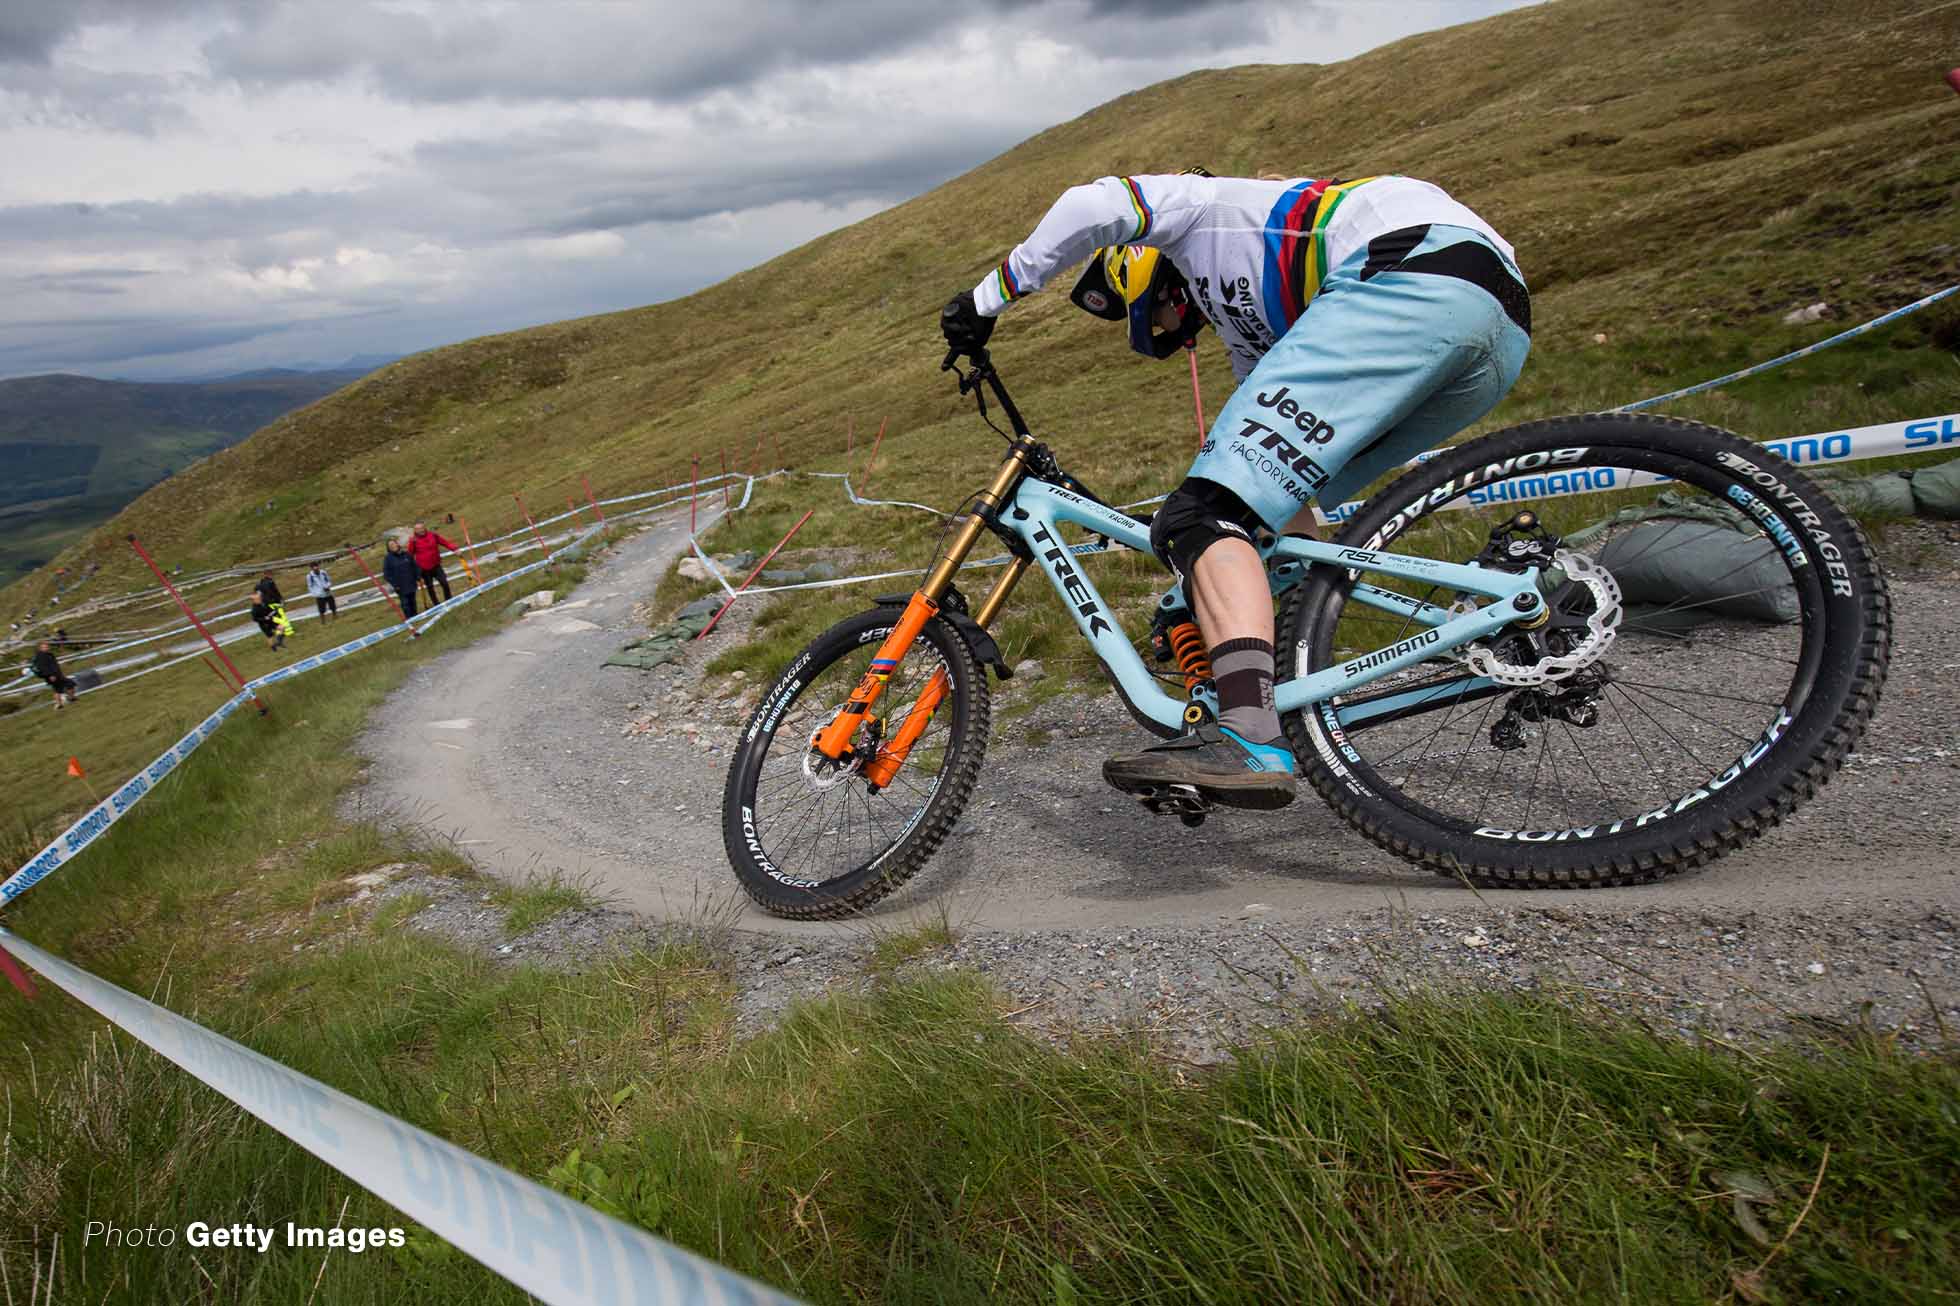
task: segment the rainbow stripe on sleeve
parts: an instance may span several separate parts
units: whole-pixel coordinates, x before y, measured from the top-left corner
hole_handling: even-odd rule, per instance
[[[1010,259],[1004,259],[996,270],[995,274],[996,286],[1004,301],[1011,302],[1026,294],[1025,286],[1013,275],[1010,265]]]
[[[1154,221],[1154,210],[1142,193],[1140,186],[1133,178],[1126,176],[1120,179],[1125,187],[1136,215],[1138,223],[1136,231],[1127,243],[1141,243],[1149,232]]]

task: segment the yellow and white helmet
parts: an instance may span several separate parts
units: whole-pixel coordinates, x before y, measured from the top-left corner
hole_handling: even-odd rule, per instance
[[[1109,321],[1127,321],[1131,348],[1148,357],[1162,359],[1190,344],[1205,320],[1189,299],[1185,279],[1168,256],[1152,246],[1121,245],[1098,248],[1071,293],[1071,301],[1091,314]],[[1180,327],[1163,333],[1156,329],[1157,308],[1166,302],[1178,308]]]

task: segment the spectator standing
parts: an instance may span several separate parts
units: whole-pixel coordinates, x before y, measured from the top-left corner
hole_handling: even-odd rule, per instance
[[[442,549],[455,551],[457,546],[429,529],[425,522],[417,521],[408,544],[408,551],[418,569],[419,577],[426,590],[430,605],[436,604],[436,584],[440,583],[444,601],[451,597],[451,589],[440,562]]]
[[[77,692],[75,683],[63,674],[49,641],[44,640],[39,643],[37,652],[31,662],[31,668],[34,674],[47,682],[56,695],[55,706],[59,709],[76,700]]]
[[[405,617],[413,617],[417,613],[416,593],[419,571],[414,561],[404,549],[400,540],[390,536],[386,543],[383,572],[385,580],[396,591]]]
[[[337,606],[333,592],[331,579],[317,561],[306,574],[306,583],[309,594],[315,599],[319,618],[323,621],[337,619]]]

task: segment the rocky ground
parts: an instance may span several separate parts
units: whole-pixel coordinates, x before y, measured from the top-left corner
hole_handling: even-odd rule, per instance
[[[551,872],[587,886],[605,907],[566,913],[517,938],[505,937],[502,913],[470,882],[409,876],[384,892],[431,895],[412,923],[508,957],[570,966],[676,928],[711,934],[737,987],[744,1028],[761,1028],[797,998],[881,982],[896,941],[940,939],[897,968],[967,968],[991,977],[1017,1021],[1059,1036],[1083,1028],[1145,1031],[1168,1052],[1204,1062],[1264,1027],[1415,982],[1569,989],[1668,1028],[1746,1039],[1795,1028],[1876,1028],[1915,1046],[1935,1046],[1960,1029],[1960,813],[1953,799],[1960,776],[1960,543],[1932,526],[1896,526],[1888,539],[1899,639],[1884,703],[1863,748],[1822,796],[1768,836],[1710,868],[1653,886],[1569,894],[1478,894],[1383,855],[1309,798],[1280,816],[1223,815],[1191,832],[1102,788],[1091,761],[1137,738],[1110,695],[1070,695],[996,729],[974,806],[930,867],[885,907],[852,924],[787,923],[756,912],[736,890],[720,843],[720,790],[732,739],[757,688],[743,678],[702,676],[701,666],[761,605],[739,605],[702,647],[652,671],[597,667],[620,643],[647,633],[641,601],[684,542],[684,526],[666,522],[617,547],[571,600],[417,672],[378,718],[368,744],[375,764],[356,811],[418,822],[451,837],[490,871],[515,879]]]

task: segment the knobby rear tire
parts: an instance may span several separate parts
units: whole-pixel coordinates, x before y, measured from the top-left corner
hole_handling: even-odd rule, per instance
[[[757,793],[766,762],[776,758],[777,783],[795,792],[795,780],[782,781],[784,761],[806,754],[811,726],[827,724],[846,693],[869,668],[871,659],[903,610],[887,606],[841,620],[804,649],[766,691],[745,727],[730,767],[723,802],[724,845],[732,867],[747,896],[770,914],[789,919],[835,919],[858,914],[895,892],[924,866],[956,823],[971,796],[984,758],[990,721],[990,695],[984,671],[956,628],[939,618],[929,620],[901,663],[899,675],[934,658],[947,668],[951,689],[932,719],[949,721],[944,756],[932,793],[895,838],[840,873],[813,879],[814,867],[794,864],[799,858],[795,839],[774,840],[765,817],[758,830]],[[871,829],[870,804],[901,792],[895,788],[875,794],[854,774],[840,784],[845,802],[854,798],[866,804],[866,830]],[[820,837],[827,794],[810,788],[804,796],[816,802]],[[889,714],[902,708],[888,688],[878,707]],[[803,697],[821,682],[826,701],[805,703]],[[834,668],[846,674],[824,678]]]
[[[1605,460],[1648,450],[1709,469],[1772,505],[1804,552],[1813,577],[1848,576],[1850,594],[1819,582],[1817,602],[1801,619],[1822,621],[1822,654],[1796,676],[1811,680],[1782,735],[1737,777],[1679,811],[1610,834],[1532,832],[1536,841],[1490,836],[1470,820],[1449,819],[1407,795],[1363,757],[1323,704],[1291,715],[1284,724],[1306,776],[1327,803],[1365,837],[1401,858],[1482,887],[1588,888],[1649,882],[1709,862],[1767,831],[1818,791],[1855,747],[1871,720],[1886,674],[1892,635],[1889,597],[1883,576],[1858,525],[1802,473],[1761,445],[1697,423],[1644,415],[1598,414],[1528,423],[1445,452],[1373,496],[1334,537],[1345,547],[1421,552],[1396,541],[1448,498],[1499,480],[1493,466],[1529,454],[1583,446]],[[1331,641],[1352,579],[1345,569],[1321,565],[1295,590],[1282,627],[1282,671],[1300,675],[1338,662]],[[1806,527],[1790,500],[1816,518]],[[1755,473],[1722,461],[1724,456],[1748,463]]]

